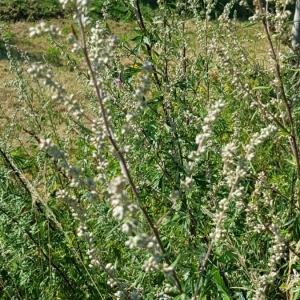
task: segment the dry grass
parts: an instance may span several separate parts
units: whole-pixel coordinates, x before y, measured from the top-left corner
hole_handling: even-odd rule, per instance
[[[29,37],[29,27],[33,26],[34,23],[22,22],[8,24],[7,31],[16,47],[27,53],[32,60],[43,58],[43,55],[46,55],[49,48],[49,44],[50,40],[46,37],[42,37],[31,39]],[[240,23],[239,34],[241,38],[245,38],[245,46],[250,52],[252,57],[262,64],[264,64],[268,55],[268,47],[266,38],[258,40],[257,38],[257,34],[263,31],[260,24],[249,26],[249,23]],[[9,71],[9,64],[8,60],[4,58],[2,53],[0,64],[0,74],[1,78],[0,89],[1,113],[0,121],[3,125],[3,118],[4,114],[11,115],[14,109],[15,96],[13,89],[5,86],[6,83],[13,79],[13,75]],[[70,93],[78,94],[80,98],[78,83],[76,80],[77,72],[72,72],[69,67],[65,66],[54,67],[57,80],[63,84]],[[135,24],[109,21],[108,24],[112,32],[121,38],[125,33],[128,37],[132,37],[134,33]],[[72,22],[71,20],[54,20],[50,23],[61,27],[64,33],[70,32]],[[194,41],[192,36],[195,29],[195,27],[192,22],[188,24],[187,28],[191,35],[191,41]],[[133,63],[129,59],[124,59],[124,65],[129,65]],[[84,101],[84,99],[79,100]]]
[[[7,122],[6,116],[11,116],[15,110],[14,105],[15,107],[15,96],[13,88],[4,86],[6,82],[8,82],[13,79],[13,75],[9,72],[9,67],[7,61],[1,59],[0,64],[0,79],[1,77],[0,86],[0,104],[1,102],[0,109],[0,128],[4,128],[3,127]]]
[[[268,53],[269,46],[267,38],[264,32],[263,24],[259,23],[241,22],[236,25],[238,26],[237,33],[239,40],[243,46],[249,53],[251,58],[254,59],[263,66],[269,58],[270,56]],[[195,33],[197,29],[195,23],[192,21],[188,21],[186,24],[186,30],[188,34],[189,38],[189,42],[191,46],[193,54],[201,51],[198,46],[195,42]],[[216,25],[213,23],[209,23],[208,35],[210,35],[210,32],[214,30],[218,30]],[[205,21],[203,21],[203,28],[206,26]],[[275,46],[280,47],[280,44]]]
[[[26,52],[32,61],[43,59],[49,49],[49,45],[51,46],[49,38],[45,37],[29,38],[29,28],[34,26],[34,23],[22,22],[15,23],[12,23],[7,26],[7,32],[12,36],[11,39],[12,43],[19,49],[24,52]],[[14,101],[13,90],[4,86],[7,83],[15,77],[9,72],[9,63],[4,54],[0,62],[0,74],[1,78],[0,89],[0,99],[2,110],[4,107],[9,114]],[[56,67],[54,66],[56,78],[70,93],[78,94],[78,87],[76,81],[77,72],[73,72],[71,68],[64,66]],[[124,33],[133,32],[134,25],[132,24],[109,21],[109,26],[112,32],[121,37]],[[71,31],[71,27],[72,21],[66,20],[54,20],[50,23],[61,27],[63,32],[67,33]],[[129,60],[128,62],[124,64],[129,64]]]

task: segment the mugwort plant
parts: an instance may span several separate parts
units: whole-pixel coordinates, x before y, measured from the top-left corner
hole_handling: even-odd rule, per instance
[[[216,2],[211,0],[159,1],[155,13],[143,9],[139,0],[126,1],[127,13],[136,18],[133,32],[121,35],[110,29],[107,11],[110,1],[103,3],[103,18],[96,20],[90,17],[94,4],[88,0],[60,0],[62,7],[75,10],[69,33],[52,24],[44,21],[30,28],[29,37],[35,40],[46,35],[51,42],[52,53],[59,53],[60,66],[52,65],[50,60],[37,61],[27,53],[20,52],[3,36],[11,71],[16,78],[9,83],[16,95],[14,113],[6,118],[1,131],[0,144],[1,161],[0,174],[0,273],[1,299],[148,299],[298,299],[300,294],[300,228],[299,89],[298,48],[292,44],[287,3],[279,0],[270,2],[254,1],[254,14],[246,26],[231,15],[236,1],[229,1],[220,15],[213,19]],[[58,78],[57,73],[61,67],[72,73],[63,84]],[[255,43],[265,43],[262,52],[253,51]],[[250,33],[251,27],[257,30],[254,35]],[[248,7],[245,0],[239,4]]]

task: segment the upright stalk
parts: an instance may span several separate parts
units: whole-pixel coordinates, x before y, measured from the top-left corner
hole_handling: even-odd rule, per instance
[[[87,48],[87,44],[85,34],[85,29],[82,18],[79,18],[79,21],[81,32],[83,53],[88,67],[93,85],[95,89],[102,116],[107,137],[117,156],[119,163],[124,175],[128,182],[133,194],[137,200],[139,208],[144,216],[148,224],[152,231],[159,246],[161,252],[166,262],[170,267],[171,263],[164,248],[163,244],[158,231],[146,210],[140,203],[141,203],[138,191],[133,181],[129,170],[124,156],[122,152],[119,148],[113,136],[104,105],[103,101],[102,92],[97,82],[96,76],[92,67]],[[177,287],[180,292],[182,292],[181,284],[177,275],[177,273],[173,270],[172,275]]]
[[[266,7],[266,13],[263,12],[261,0],[259,0],[258,3],[260,11],[262,15],[262,22],[267,36],[268,42],[271,52],[275,65],[275,72],[278,83],[279,90],[283,101],[285,105],[290,128],[289,133],[289,137],[288,137],[291,148],[296,162],[296,166],[298,178],[300,178],[300,161],[298,145],[297,144],[295,128],[291,108],[287,99],[285,90],[282,78],[281,70],[277,55],[271,38],[268,19],[266,16],[266,14],[268,11],[268,1]],[[286,120],[282,119],[284,126]]]

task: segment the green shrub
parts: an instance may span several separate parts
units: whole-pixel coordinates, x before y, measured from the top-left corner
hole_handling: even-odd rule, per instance
[[[49,48],[48,46],[47,52],[45,56],[47,62],[56,66],[62,65],[61,64],[61,57],[60,59],[61,54],[61,50],[55,47],[51,46]]]
[[[91,3],[91,15],[95,20],[103,17],[116,20],[131,21],[135,20],[136,16],[135,15],[134,9],[130,8],[130,5],[125,1],[121,1],[115,0],[111,1],[99,0],[92,0]],[[154,14],[157,6],[153,1],[141,1],[141,10],[145,13],[150,14]]]
[[[0,0],[0,17],[2,21],[14,21],[14,22],[23,20],[32,21],[41,19],[58,18],[63,17],[64,13],[62,10],[58,0],[45,0],[41,1],[29,0]]]

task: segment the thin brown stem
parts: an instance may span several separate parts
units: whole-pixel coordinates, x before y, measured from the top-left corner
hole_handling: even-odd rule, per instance
[[[187,71],[187,63],[186,52],[186,48],[185,41],[184,41],[182,52],[183,68],[182,66],[183,70],[182,70],[184,75],[186,75]],[[185,31],[185,22],[183,19],[182,28],[182,33],[184,37]]]
[[[136,0],[137,17],[139,26],[142,31],[144,35],[148,32],[147,31],[141,11],[139,0]],[[147,51],[148,57],[152,64],[153,69],[154,77],[156,83],[160,88],[161,83],[160,83],[156,69],[153,63],[152,52],[152,46],[147,43],[145,43],[145,44]]]

